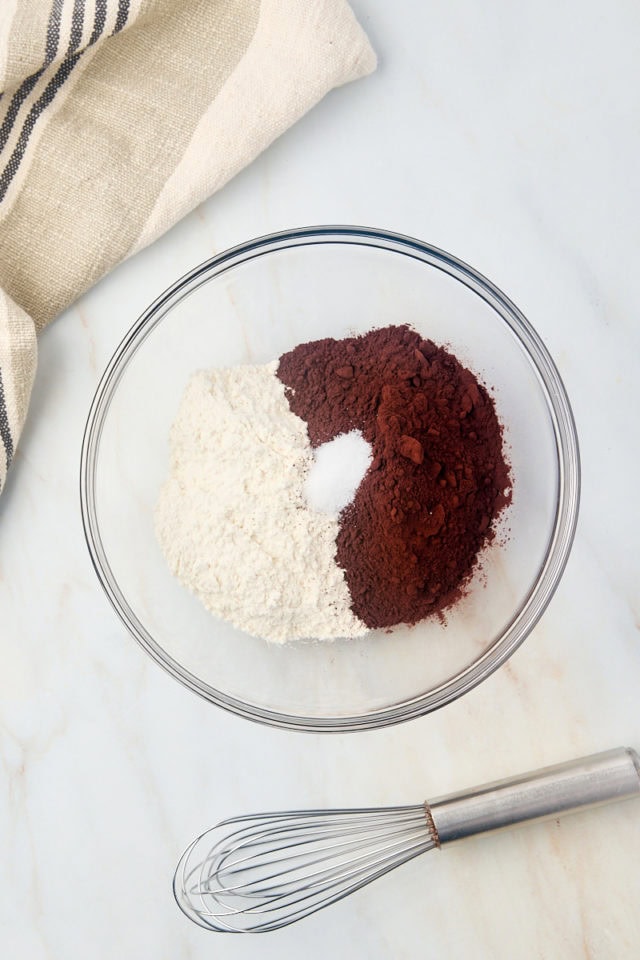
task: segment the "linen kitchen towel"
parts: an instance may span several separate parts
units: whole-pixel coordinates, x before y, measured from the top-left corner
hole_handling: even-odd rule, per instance
[[[346,0],[0,0],[0,243],[0,491],[3,486],[26,415],[36,364],[36,333],[117,263],[145,246],[239,171],[332,88],[370,73],[375,67],[375,55]]]

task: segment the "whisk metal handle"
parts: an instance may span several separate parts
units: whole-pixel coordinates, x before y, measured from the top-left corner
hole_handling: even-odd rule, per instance
[[[640,795],[640,759],[635,751],[629,748],[618,748],[587,757],[547,767],[534,772],[490,783],[459,793],[436,799],[426,805],[435,829],[437,844],[443,844],[477,834],[503,829],[527,821],[541,820],[631,797]]]

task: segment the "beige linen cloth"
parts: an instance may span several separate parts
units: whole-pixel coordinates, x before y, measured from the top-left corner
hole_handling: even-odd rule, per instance
[[[375,69],[375,55],[345,0],[0,0],[0,253],[0,491],[3,486],[24,423],[36,367],[36,333],[119,261],[143,248],[240,170],[332,88],[363,76]]]

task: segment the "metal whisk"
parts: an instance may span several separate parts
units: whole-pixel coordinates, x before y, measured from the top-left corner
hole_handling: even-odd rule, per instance
[[[187,848],[180,860],[174,878],[174,893],[179,906],[190,919],[206,928],[223,932],[267,932],[294,922],[350,894],[403,863],[435,847],[470,836],[640,795],[640,757],[630,748],[620,748],[416,805],[382,808],[295,811],[253,815],[228,819],[202,834]]]

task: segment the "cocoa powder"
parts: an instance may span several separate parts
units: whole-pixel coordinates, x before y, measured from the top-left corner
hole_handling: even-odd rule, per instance
[[[390,326],[359,337],[321,340],[300,345],[280,358],[277,374],[286,387],[291,410],[306,422],[311,444],[317,446],[356,428],[372,446],[372,462],[350,505],[341,512],[336,559],[345,572],[354,614],[372,629],[410,623],[442,611],[458,598],[473,569],[479,550],[493,535],[493,521],[510,498],[510,475],[503,453],[502,432],[492,400],[484,386],[451,354],[406,326]]]

